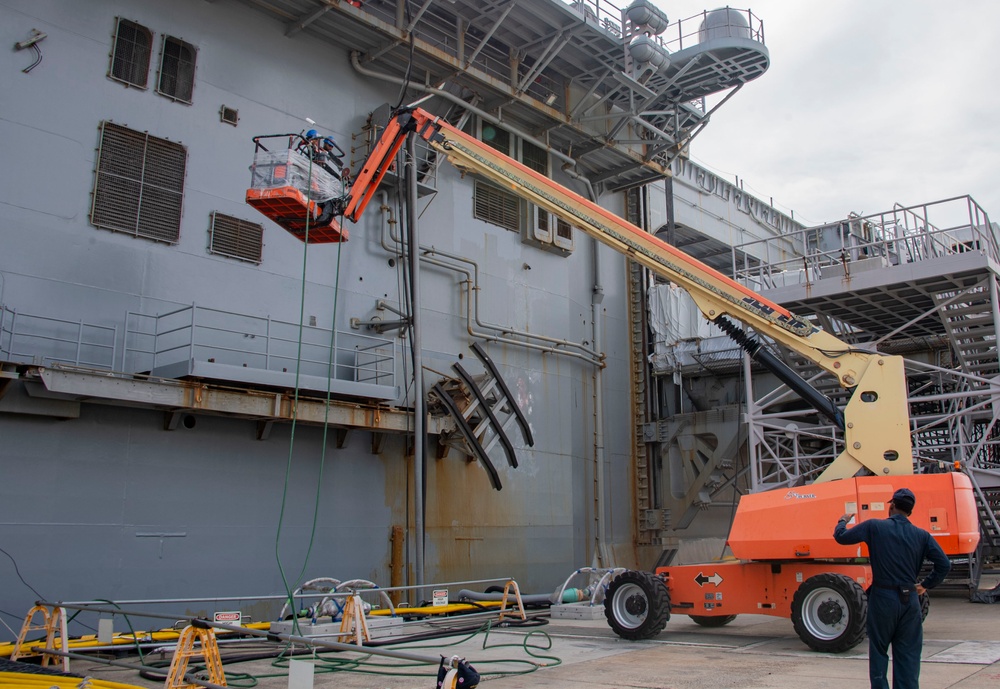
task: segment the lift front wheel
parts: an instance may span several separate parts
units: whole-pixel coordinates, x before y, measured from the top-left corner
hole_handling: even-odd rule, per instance
[[[792,603],[792,620],[795,631],[803,642],[816,651],[839,653],[851,649],[866,637],[867,595],[852,578],[838,574],[826,573],[814,576],[806,580],[795,592]]]
[[[605,614],[609,624],[616,634],[627,640],[639,640],[653,638],[663,630],[670,616],[670,598],[666,585],[662,580],[650,573],[634,571],[626,571],[613,580],[606,593],[604,602]]]

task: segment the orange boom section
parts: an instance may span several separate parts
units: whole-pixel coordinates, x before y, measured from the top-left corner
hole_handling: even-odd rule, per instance
[[[846,513],[856,513],[859,521],[888,518],[889,499],[897,488],[911,488],[918,498],[910,521],[930,532],[948,556],[964,555],[974,551],[979,541],[979,526],[971,480],[963,473],[949,473],[883,477],[869,476],[747,495],[741,498],[728,540],[734,556],[742,560],[838,559],[868,557],[865,545],[841,546],[833,538],[833,531],[839,517]]]

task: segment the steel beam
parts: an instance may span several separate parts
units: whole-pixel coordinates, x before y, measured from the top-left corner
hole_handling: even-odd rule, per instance
[[[459,55],[459,58],[462,68],[466,68],[472,65],[473,62],[488,43],[496,31],[504,21],[516,5],[516,0],[512,0],[503,11],[499,17],[497,17],[490,29],[485,34],[480,42],[467,59]]]
[[[407,409],[338,400],[330,400],[328,411],[324,399],[299,397],[296,403],[293,396],[285,393],[251,389],[224,388],[202,382],[137,377],[107,373],[39,367],[27,370],[25,379],[41,380],[46,390],[63,398],[85,402],[176,411],[201,412],[260,420],[291,421],[294,415],[297,422],[315,425],[327,424],[340,427],[373,430],[389,433],[412,433],[412,413]],[[437,434],[454,428],[454,423],[446,417],[432,418],[427,419],[427,433]]]
[[[296,20],[286,25],[285,37],[291,37],[301,31],[327,13],[333,6],[329,4],[325,4],[312,12],[302,16]]]

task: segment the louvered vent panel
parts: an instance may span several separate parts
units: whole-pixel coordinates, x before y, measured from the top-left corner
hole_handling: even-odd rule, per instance
[[[238,109],[228,107],[223,105],[220,110],[220,120],[225,123],[237,126],[239,121],[239,113]]]
[[[262,262],[263,225],[251,222],[213,211],[210,230],[209,252],[258,264]]]
[[[118,18],[109,76],[114,79],[135,87],[146,88],[147,84],[152,42],[152,34],[149,29],[131,21]]]
[[[178,240],[183,198],[183,187],[186,168],[186,149],[179,144],[138,132],[107,121],[102,126],[91,217],[92,224],[102,228],[174,244]]]
[[[197,51],[191,44],[169,36],[164,36],[163,41],[157,92],[165,96],[184,103],[191,103],[194,83],[195,66]]]
[[[475,195],[474,212],[476,218],[505,228],[517,232],[520,228],[520,199],[515,195],[492,185],[477,181],[475,185]]]

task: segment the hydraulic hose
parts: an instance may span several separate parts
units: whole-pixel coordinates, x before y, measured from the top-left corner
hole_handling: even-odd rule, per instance
[[[841,431],[845,430],[845,421],[843,413],[831,399],[816,389],[767,349],[763,345],[758,339],[750,335],[726,318],[719,316],[714,322],[757,362],[761,364],[817,411],[836,425]]]

